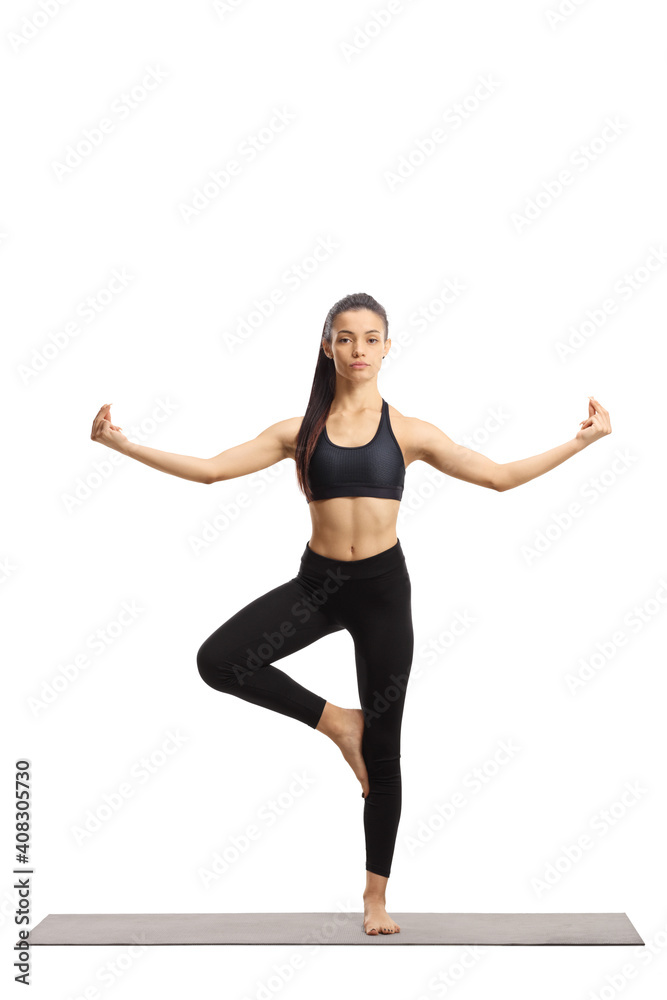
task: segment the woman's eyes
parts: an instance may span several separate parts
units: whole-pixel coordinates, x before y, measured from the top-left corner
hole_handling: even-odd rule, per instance
[[[379,340],[380,339],[374,337],[369,339],[374,342],[379,342]],[[339,342],[341,342],[341,343],[346,340],[349,340],[349,338],[345,337],[344,338],[340,338]]]

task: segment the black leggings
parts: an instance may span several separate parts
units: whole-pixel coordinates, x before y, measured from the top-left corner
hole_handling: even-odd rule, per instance
[[[412,662],[414,641],[411,608],[411,582],[399,540],[392,547],[365,559],[348,561],[335,560],[314,552],[307,542],[296,577],[262,595],[237,612],[206,639],[196,654],[200,676],[211,687],[280,713],[316,728],[327,700],[308,689],[275,666],[274,662],[333,632],[347,629],[354,641],[358,691],[365,722],[362,750],[368,773],[370,790],[364,801],[366,870],[389,877],[401,810],[400,732],[406,691]]]

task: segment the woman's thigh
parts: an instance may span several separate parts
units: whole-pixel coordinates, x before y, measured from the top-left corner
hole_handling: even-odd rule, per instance
[[[392,574],[388,579],[364,581],[367,585],[363,603],[358,601],[353,620],[347,624],[354,643],[359,698],[365,721],[364,746],[370,756],[395,758],[400,752],[400,732],[404,705],[414,651],[414,636],[411,605],[411,588],[407,572]]]
[[[258,597],[240,609],[222,624],[205,640],[197,654],[199,663],[215,660],[236,664],[239,668],[239,682],[246,670],[252,671],[272,663],[343,627],[330,615],[331,609],[325,605],[320,607],[296,577]]]

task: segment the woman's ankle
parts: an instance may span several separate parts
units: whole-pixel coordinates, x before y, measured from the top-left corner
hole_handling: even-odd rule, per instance
[[[384,905],[386,901],[386,890],[388,877],[377,875],[376,873],[366,870],[366,885],[363,894],[363,898],[366,903],[372,901],[381,903]]]
[[[326,702],[316,728],[317,730],[330,737],[338,735],[341,730],[341,719],[342,709],[338,706],[331,704],[333,703]]]

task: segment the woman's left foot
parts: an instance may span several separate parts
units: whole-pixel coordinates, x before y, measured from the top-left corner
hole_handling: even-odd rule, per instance
[[[367,768],[362,753],[362,746],[365,724],[362,709],[348,709],[326,704],[317,729],[325,733],[339,748],[361,784],[363,797],[366,798],[370,790]]]
[[[400,927],[387,913],[384,902],[380,899],[368,899],[364,898],[364,929],[367,934],[374,935],[380,933],[394,933],[400,931]]]

